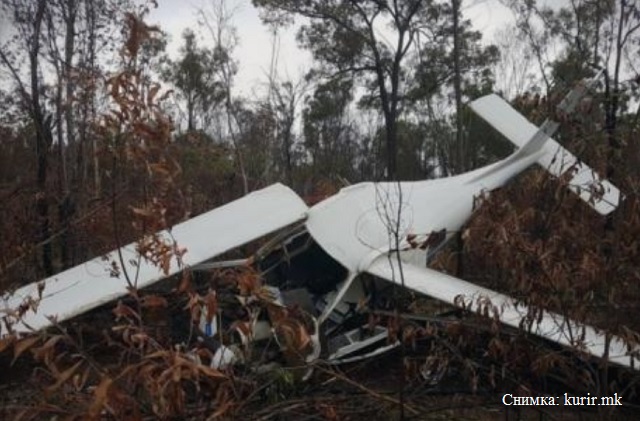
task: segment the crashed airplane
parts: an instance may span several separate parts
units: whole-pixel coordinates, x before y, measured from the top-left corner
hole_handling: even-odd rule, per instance
[[[354,304],[362,301],[370,289],[366,283],[372,279],[381,287],[395,284],[449,304],[477,310],[489,299],[503,324],[517,328],[527,326],[531,333],[567,347],[577,347],[597,358],[606,356],[612,363],[637,369],[638,354],[616,336],[607,342],[607,336],[591,327],[545,311],[537,322],[526,325],[529,309],[508,296],[429,268],[427,264],[472,215],[475,198],[502,186],[535,163],[557,177],[571,171],[570,188],[600,214],[606,215],[615,210],[623,197],[618,189],[580,161],[551,138],[559,124],[549,119],[538,129],[497,95],[488,95],[472,102],[471,109],[518,147],[516,151],[505,159],[485,167],[453,177],[413,182],[362,183],[344,188],[335,195],[309,208],[290,188],[276,184],[177,225],[160,235],[187,250],[179,266],[175,260],[167,274],[138,255],[134,243],[34,284],[28,285],[2,297],[0,313],[5,312],[5,326],[0,326],[0,336],[7,333],[6,319],[26,300],[41,298],[37,306],[12,323],[12,332],[25,333],[47,328],[54,320],[63,321],[128,294],[127,283],[104,266],[120,253],[127,270],[136,274],[138,288],[143,288],[187,268],[202,270],[253,263],[273,292],[277,303],[287,305],[293,302],[304,308],[312,317],[315,328],[313,346],[305,361],[312,361],[324,353],[328,361],[339,362],[352,361],[380,353],[395,346],[387,341],[387,328],[377,326],[365,334],[357,327],[342,328],[342,324],[352,311]],[[213,260],[226,252],[273,233],[279,233],[251,259],[222,262]],[[561,113],[570,113],[587,91],[591,82],[583,82],[557,106]],[[234,361],[233,351],[225,356],[217,352],[213,364],[219,367]],[[217,327],[203,326],[208,335],[216,335]],[[330,336],[321,342],[318,338],[318,331]],[[365,283],[361,274],[373,275]]]

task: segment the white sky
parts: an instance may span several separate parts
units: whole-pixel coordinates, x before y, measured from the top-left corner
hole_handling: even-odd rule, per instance
[[[234,55],[239,64],[239,72],[237,76],[237,86],[242,94],[250,96],[266,82],[272,56],[272,34],[260,21],[258,10],[253,7],[250,0],[226,0],[227,9],[233,12],[232,24],[236,27],[239,43]],[[198,30],[197,9],[202,8],[206,9],[219,0],[158,0],[159,7],[151,12],[147,22],[160,25],[162,29],[170,34],[171,40],[168,49],[170,55],[175,56],[181,43],[181,33],[187,28]],[[474,28],[482,32],[484,41],[488,43],[492,41],[494,31],[514,21],[511,12],[497,0],[463,0],[463,16],[472,21]],[[283,77],[295,79],[311,66],[311,57],[307,52],[297,48],[295,37],[295,28],[281,33],[278,58],[278,74]],[[206,31],[201,32],[206,38]]]

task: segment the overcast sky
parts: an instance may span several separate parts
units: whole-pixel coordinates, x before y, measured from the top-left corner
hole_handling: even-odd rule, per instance
[[[244,95],[250,95],[266,82],[271,60],[272,46],[272,36],[269,30],[261,23],[258,11],[253,6],[250,0],[225,0],[227,9],[232,12],[232,24],[236,27],[239,43],[234,55],[239,64],[239,73],[237,77],[237,86]],[[157,24],[170,35],[169,53],[175,56],[181,43],[181,35],[185,28],[198,29],[197,9],[201,8],[208,9],[214,3],[222,0],[158,0],[159,7],[152,11],[148,21]],[[494,31],[514,21],[511,12],[497,0],[463,0],[463,15],[472,21],[474,27],[483,33],[484,42],[492,42]],[[297,48],[295,38],[295,29],[280,33],[279,39],[278,74],[282,77],[290,77],[294,79],[309,68],[311,59],[308,53]]]

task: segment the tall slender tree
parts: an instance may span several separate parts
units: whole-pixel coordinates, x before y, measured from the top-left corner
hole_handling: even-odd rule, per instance
[[[271,13],[283,13],[293,16],[300,16],[309,19],[310,23],[302,26],[299,36],[301,43],[310,50],[321,65],[319,72],[322,76],[331,77],[348,74],[368,81],[375,90],[385,122],[385,137],[387,164],[387,179],[395,179],[397,171],[397,122],[402,110],[402,100],[404,89],[405,73],[403,69],[407,56],[415,44],[422,9],[432,7],[431,0],[411,0],[387,2],[373,1],[348,1],[328,0],[303,2],[292,0],[253,0],[253,4]]]
[[[210,35],[213,46],[213,52],[217,67],[217,75],[222,84],[223,92],[223,100],[226,122],[226,131],[233,147],[236,157],[236,161],[242,180],[244,194],[249,193],[249,182],[244,157],[240,143],[240,139],[244,134],[240,132],[241,126],[239,118],[242,113],[241,101],[236,101],[232,93],[237,71],[237,63],[232,56],[238,41],[236,29],[232,23],[233,11],[229,10],[225,0],[217,0],[212,3],[210,10],[200,9],[200,16],[203,23]]]
[[[186,107],[187,121],[187,131],[192,132],[203,127],[198,127],[198,115],[202,119],[210,110],[220,104],[224,98],[224,89],[221,81],[217,79],[216,70],[217,62],[212,50],[198,46],[195,33],[188,28],[183,34],[183,44],[180,50],[180,56],[177,60],[169,62],[163,74],[164,78],[175,86]]]
[[[303,122],[304,144],[311,158],[311,178],[315,183],[321,178],[336,177],[351,178],[353,170],[356,150],[353,135],[352,124],[348,117],[348,108],[353,98],[353,81],[346,79],[342,80],[334,79],[326,83],[319,84],[307,102],[303,111]],[[363,159],[375,160],[375,156],[369,156]]]

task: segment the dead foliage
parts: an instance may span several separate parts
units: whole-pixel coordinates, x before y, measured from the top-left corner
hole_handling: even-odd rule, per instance
[[[640,328],[637,317],[640,290],[636,286],[640,280],[640,199],[638,195],[640,184],[633,154],[612,153],[602,130],[603,117],[597,106],[571,119],[566,117],[558,139],[602,174],[607,174],[607,168],[616,168],[615,177],[611,180],[626,196],[620,207],[608,217],[603,217],[590,209],[571,192],[570,179],[576,167],[559,179],[552,178],[543,169],[533,169],[510,185],[481,199],[476,213],[464,231],[463,269],[465,279],[511,295],[531,309],[521,333],[506,335],[495,335],[485,340],[487,354],[492,362],[484,367],[491,385],[497,374],[513,376],[514,382],[538,391],[549,378],[567,387],[601,395],[628,392],[632,397],[637,375],[612,368],[605,359],[593,366],[591,358],[580,352],[581,331],[572,332],[576,343],[575,353],[547,347],[527,336],[527,327],[538,320],[544,310],[555,312],[567,320],[571,319],[590,324],[611,334],[617,335],[631,345],[638,345]],[[617,133],[624,149],[636,142],[622,123]],[[534,115],[544,116],[545,112],[538,108],[524,111]],[[602,193],[597,185],[591,193],[594,201]]]

